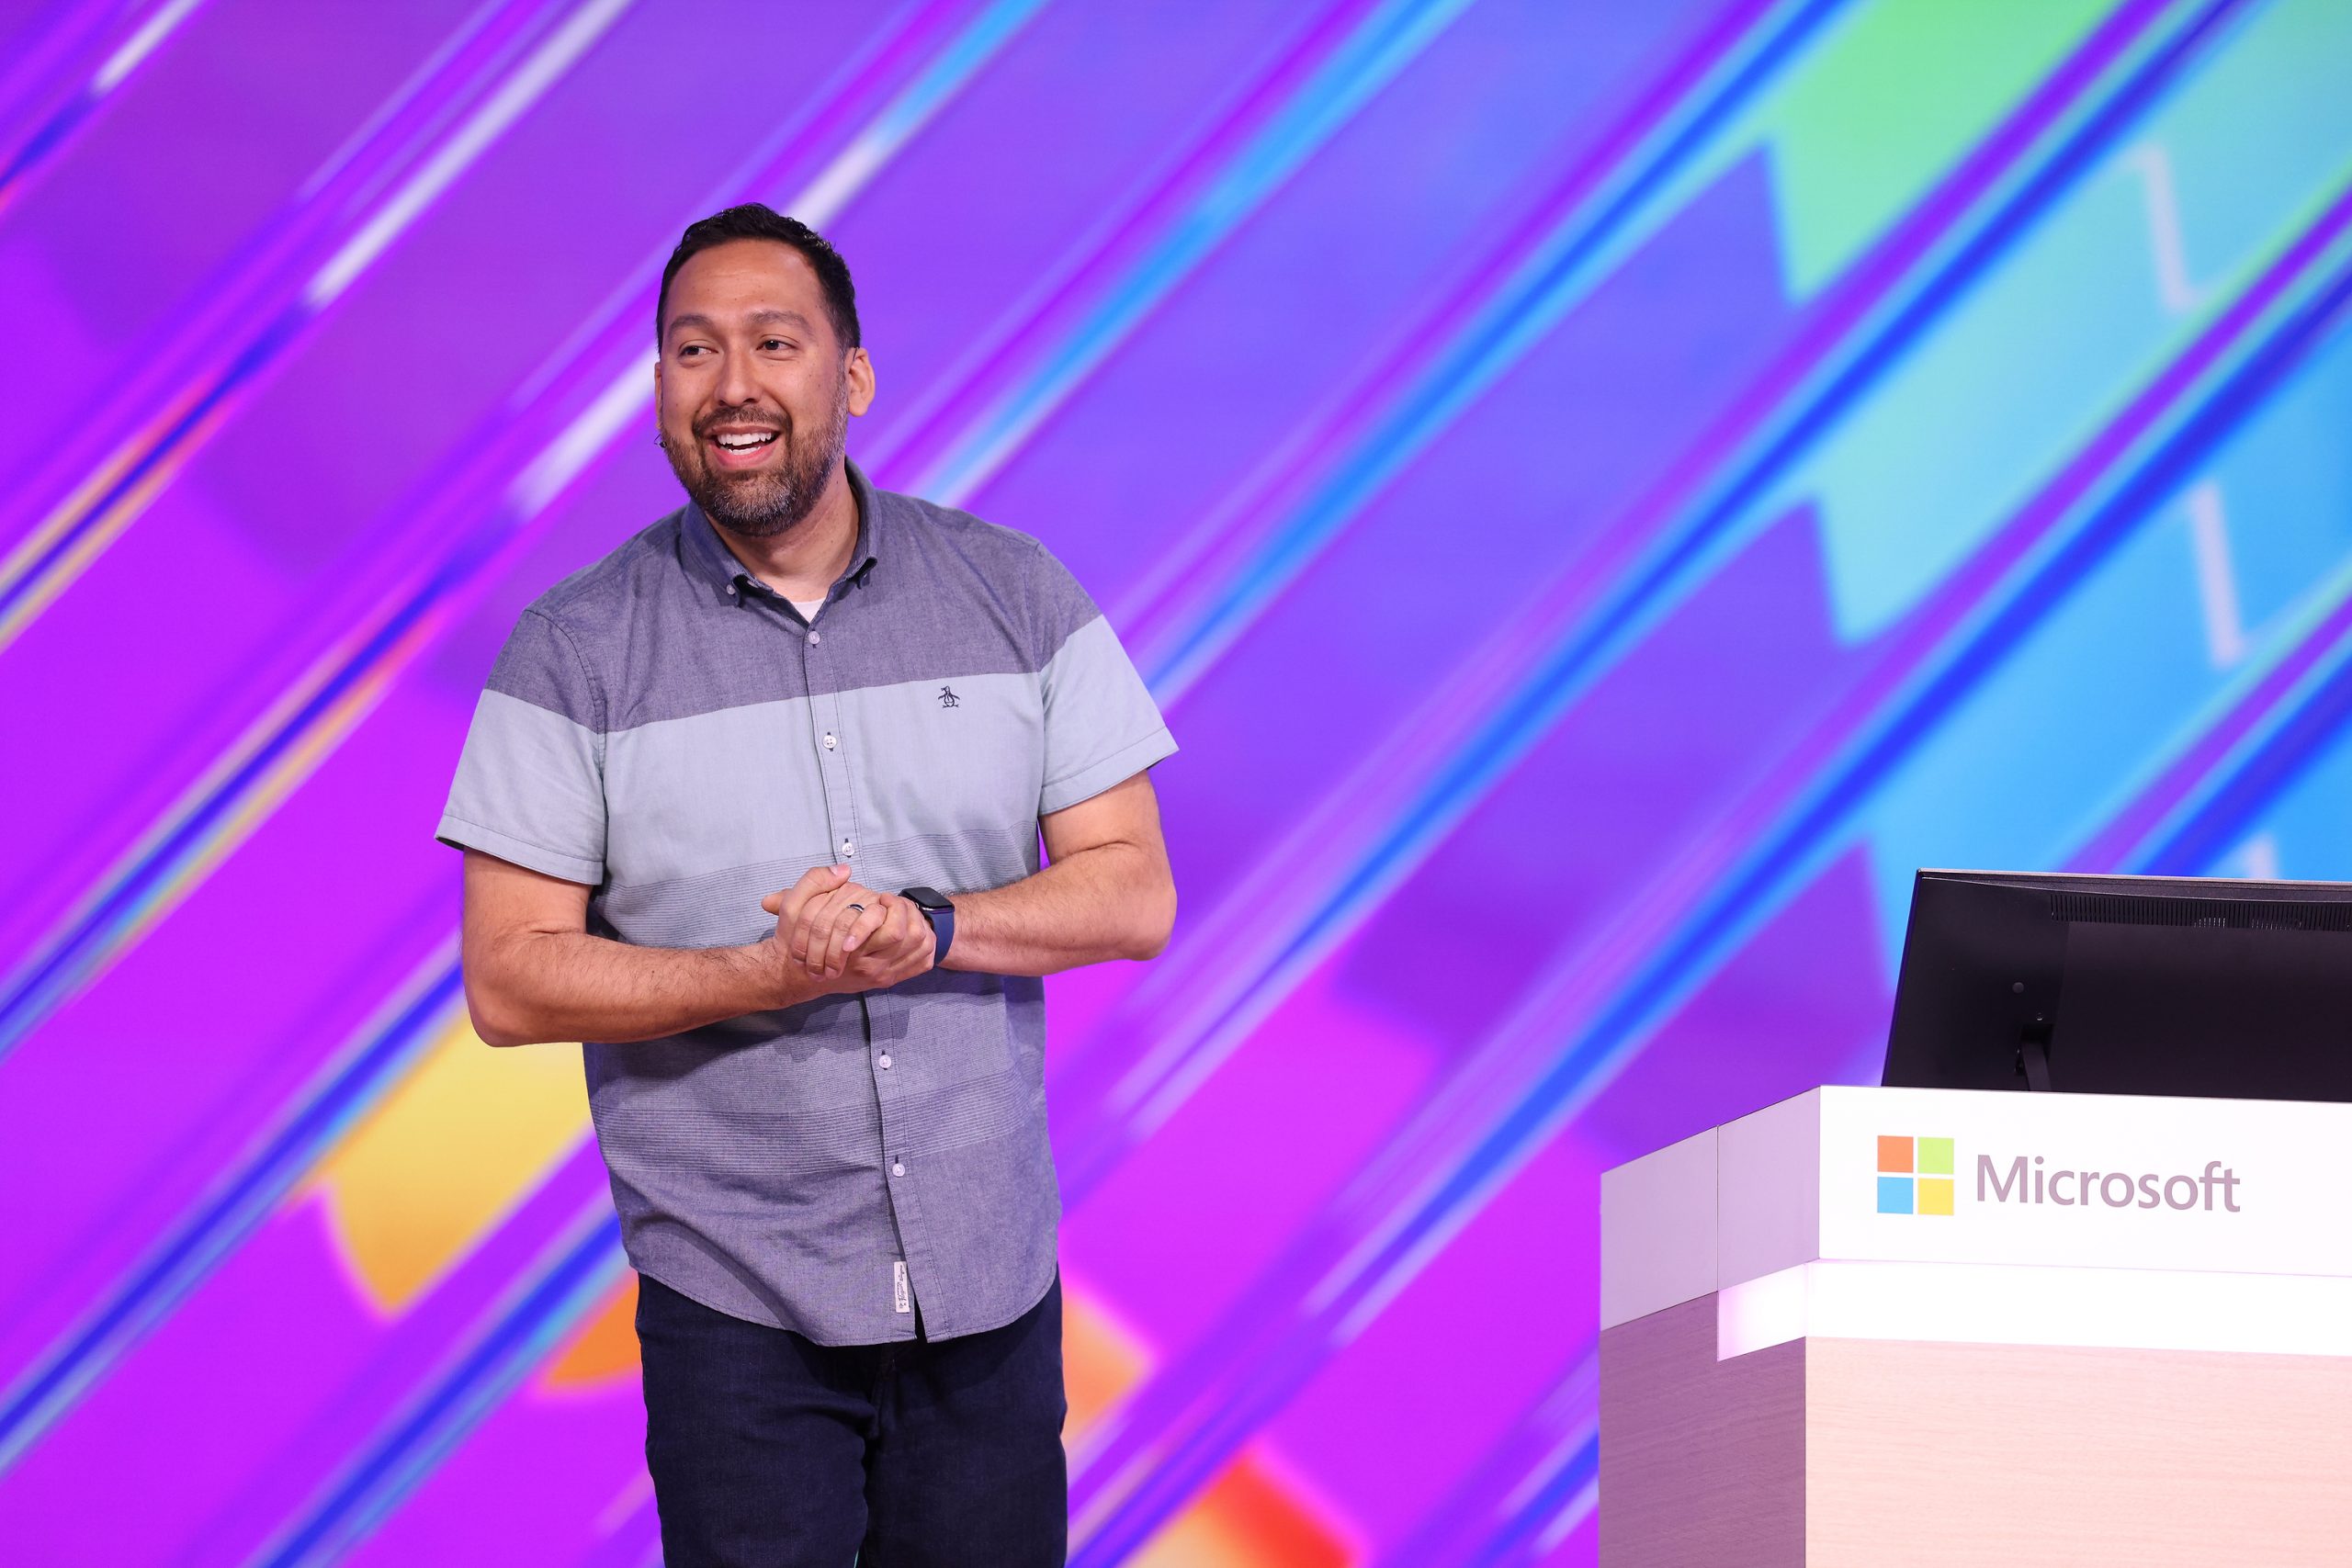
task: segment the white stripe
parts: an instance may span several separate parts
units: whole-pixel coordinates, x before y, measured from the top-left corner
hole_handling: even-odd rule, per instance
[[[194,11],[202,0],[170,0],[99,66],[91,82],[92,95],[105,95],[118,85]]]
[[[948,91],[932,93],[926,102],[922,80],[884,108],[870,128],[857,136],[801,189],[778,208],[819,230],[844,209],[974,73],[967,70]],[[652,379],[640,365],[626,371],[533,462],[508,492],[509,502],[526,516],[535,514],[571,484],[613,437],[653,401]],[[999,19],[1013,25],[1025,12]],[[987,31],[986,21],[975,32]]]
[[[645,1503],[654,1498],[650,1474],[640,1469],[635,1476],[616,1493],[596,1517],[592,1527],[598,1537],[608,1536],[638,1516]]]
[[[1598,1502],[1598,1479],[1588,1483],[1549,1524],[1533,1544],[1537,1554],[1547,1554],[1556,1549],[1590,1516]]]
[[[2240,875],[2255,880],[2274,881],[2282,879],[2282,864],[2278,840],[2273,833],[2264,832],[2256,835],[2240,847],[2236,854]]]
[[[509,502],[523,516],[536,515],[572,483],[627,425],[641,418],[653,401],[653,383],[650,368],[641,361],[628,367],[531,462],[509,491]],[[902,138],[859,137],[825,166],[799,194],[779,208],[819,228],[845,208],[883,166]]]
[[[1505,1512],[1515,1513],[1526,1507],[1566,1467],[1591,1435],[1590,1424],[1587,1423],[1563,1439],[1506,1495],[1501,1506]]]
[[[457,132],[313,277],[306,291],[306,303],[315,310],[332,301],[377,260],[388,247],[597,40],[628,7],[631,0],[589,0],[526,59],[521,66]]]
[[[331,154],[298,192],[298,200],[308,201],[376,136],[478,36],[484,26],[507,4],[509,0],[481,0],[475,10],[423,61],[388,98]]]
[[[2128,151],[2123,156],[2142,175],[2159,299],[2167,309],[2177,313],[2190,310],[2204,296],[2189,276],[2183,230],[2177,205],[2177,189],[2168,154],[2163,145],[2150,141]]]
[[[626,425],[641,417],[653,394],[650,368],[641,361],[628,366],[525,469],[508,491],[511,505],[524,516],[536,515],[559,495],[615,438]]]
[[[2217,668],[2228,669],[2245,657],[2248,647],[2233,571],[2223,500],[2218,483],[2209,479],[2195,485],[2185,496],[2210,657]]]
[[[869,132],[854,141],[784,208],[812,228],[821,228],[842,211],[887,164],[904,141],[904,136],[888,137]]]

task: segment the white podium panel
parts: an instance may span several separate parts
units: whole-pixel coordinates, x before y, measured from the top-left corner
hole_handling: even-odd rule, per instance
[[[1943,1563],[2352,1563],[2352,1106],[1829,1087],[1772,1107],[1609,1172],[1603,1181],[1601,1557],[1604,1564]]]

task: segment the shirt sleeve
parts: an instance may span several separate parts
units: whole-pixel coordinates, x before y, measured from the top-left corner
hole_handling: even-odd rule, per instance
[[[1040,546],[1037,605],[1044,632],[1041,670],[1046,757],[1039,807],[1041,816],[1073,806],[1152,766],[1179,749],[1145,683],[1099,608],[1060,562]]]
[[[541,612],[526,609],[500,653],[477,705],[435,837],[452,847],[471,848],[547,874],[594,887],[604,882],[606,817],[603,776],[602,703],[587,669],[563,628]]]

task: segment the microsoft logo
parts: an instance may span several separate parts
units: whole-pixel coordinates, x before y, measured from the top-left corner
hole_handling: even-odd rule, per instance
[[[1883,1214],[1951,1215],[1954,1212],[1954,1148],[1951,1137],[1880,1136],[1877,1140],[1877,1213]]]

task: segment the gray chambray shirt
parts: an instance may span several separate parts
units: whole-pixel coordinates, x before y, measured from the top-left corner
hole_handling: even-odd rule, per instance
[[[1096,605],[1057,559],[1030,536],[872,485],[850,465],[861,523],[856,552],[811,624],[743,569],[691,503],[548,591],[521,615],[480,697],[436,838],[591,887],[587,929],[628,942],[682,948],[750,943],[775,929],[758,901],[816,865],[845,862],[856,881],[883,891],[926,884],[951,894],[1005,886],[1040,869],[1038,819],[1139,773],[1176,750],[1153,700]],[[633,1266],[713,1309],[839,1345],[912,1338],[919,1299],[924,1333],[943,1338],[1005,1325],[1040,1300],[1054,1279],[1059,1208],[1043,1100],[1044,992],[1039,979],[936,969],[888,990],[826,998],[649,1042],[583,1044],[589,1102]]]

